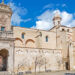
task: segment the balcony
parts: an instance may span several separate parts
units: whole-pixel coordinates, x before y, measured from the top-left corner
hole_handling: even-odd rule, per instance
[[[13,32],[11,31],[0,31],[0,38],[13,38]]]

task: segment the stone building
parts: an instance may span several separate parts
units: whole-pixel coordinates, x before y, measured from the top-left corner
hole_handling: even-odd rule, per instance
[[[75,70],[75,27],[72,27],[72,28],[61,25],[61,21],[62,19],[58,13],[57,12],[53,18],[53,21],[54,27],[47,31],[43,30],[33,29],[29,28],[17,27],[11,26],[11,20],[12,12],[11,8],[2,1],[2,3],[0,5],[0,71],[19,72],[27,72],[31,71],[32,72],[49,71],[53,71],[70,70]]]

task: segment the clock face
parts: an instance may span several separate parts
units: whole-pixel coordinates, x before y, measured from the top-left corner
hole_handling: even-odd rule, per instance
[[[0,24],[5,25],[7,21],[7,19],[8,17],[4,15],[1,15],[0,18]]]

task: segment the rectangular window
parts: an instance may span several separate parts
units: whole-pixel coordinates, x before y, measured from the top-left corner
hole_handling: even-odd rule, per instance
[[[48,36],[46,36],[46,42],[48,42]]]
[[[4,31],[5,29],[5,27],[1,27],[1,31]]]
[[[22,39],[24,39],[24,34],[22,34]]]

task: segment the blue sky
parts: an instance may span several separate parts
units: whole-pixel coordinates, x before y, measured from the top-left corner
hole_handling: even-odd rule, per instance
[[[74,10],[75,4],[75,0],[5,0],[5,3],[10,3],[10,5],[13,11],[12,20],[12,25],[17,26],[25,27],[30,28],[34,28],[47,30],[51,28],[53,26],[52,21],[52,19],[56,11],[58,11],[62,18],[62,25],[70,26],[71,27],[75,26],[74,23],[75,25],[75,8]]]

